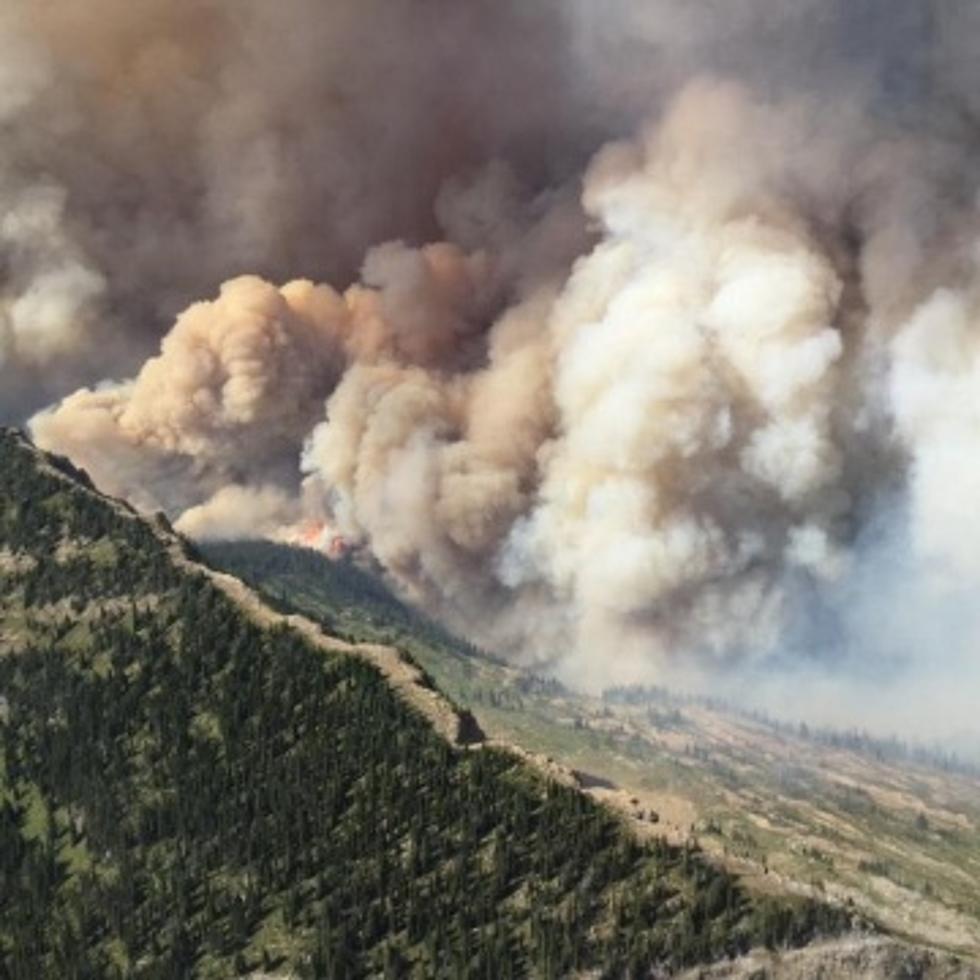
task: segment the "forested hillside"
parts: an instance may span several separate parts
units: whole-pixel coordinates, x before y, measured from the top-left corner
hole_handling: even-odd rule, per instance
[[[270,600],[285,607],[309,612],[333,634],[355,641],[396,641],[420,648],[434,648],[445,654],[472,661],[475,656],[484,661],[492,659],[487,652],[478,649],[398,598],[379,577],[361,568],[352,556],[334,561],[311,549],[258,540],[203,542],[199,548],[208,560],[259,587]]]
[[[590,794],[625,813],[640,834],[665,834],[676,843],[694,842],[753,891],[798,890],[853,906],[888,930],[918,945],[949,950],[957,957],[980,962],[980,775],[973,764],[928,747],[856,732],[826,730],[779,722],[712,699],[685,696],[659,688],[612,689],[598,698],[567,690],[555,682],[499,663],[400,603],[384,586],[350,560],[337,562],[315,552],[262,541],[207,544],[208,558],[274,598],[328,623],[351,639],[390,642],[409,649],[442,689],[475,713],[488,736],[546,755],[577,773]]]
[[[0,977],[231,977],[251,972],[287,976],[564,976],[590,966],[611,977],[721,958],[757,943],[796,945],[848,926],[849,916],[816,902],[754,899],[692,848],[638,843],[608,811],[498,749],[452,747],[357,654],[327,654],[291,628],[262,628],[180,551],[183,547],[162,522],[148,522],[91,490],[69,466],[39,454],[14,432],[0,431]]]

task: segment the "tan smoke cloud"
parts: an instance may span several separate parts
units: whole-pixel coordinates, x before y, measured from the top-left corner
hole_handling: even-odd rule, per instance
[[[974,514],[980,369],[972,74],[963,37],[978,28],[964,1],[944,0],[941,17],[905,0],[853,5],[840,0],[563,3],[380,4],[240,3],[213,0],[191,11],[149,0],[133,6],[102,0],[111,29],[84,26],[58,4],[0,30],[0,42],[27,66],[0,100],[0,121],[13,120],[17,161],[52,155],[51,177],[40,183],[0,157],[0,250],[9,255],[10,286],[0,299],[0,372],[61,363],[88,376],[96,339],[118,334],[114,307],[151,325],[185,296],[247,268],[263,275],[227,280],[216,300],[188,307],[132,381],[80,389],[32,421],[39,443],[70,455],[108,489],[171,512],[192,536],[289,535],[306,520],[365,548],[406,594],[472,635],[523,660],[544,661],[581,686],[654,679],[692,664],[753,664],[825,643],[828,620],[864,623],[868,581],[900,595],[868,530],[886,522],[890,546],[916,565],[913,609],[928,608],[948,580],[977,578],[980,528]],[[58,118],[97,120],[95,150],[60,159],[22,124],[42,105]],[[846,643],[923,663],[892,634],[881,646],[863,624]],[[342,293],[290,275],[346,283],[359,262],[360,276]],[[151,39],[142,28],[151,13],[162,27]]]
[[[231,484],[221,488],[209,499],[184,511],[176,525],[179,532],[197,540],[215,539],[220,540],[276,536],[281,530],[294,524],[299,520],[301,512],[296,499],[277,486],[265,486],[251,487]]]
[[[186,5],[164,0],[93,0],[88,4],[11,0],[0,15],[0,212],[0,418],[18,419],[75,386],[112,374],[129,374],[150,353],[180,308],[245,270],[282,280],[307,276],[343,281],[356,271],[367,248],[389,239],[436,237],[435,203],[445,183],[502,155],[528,169],[531,192],[576,158],[578,116],[561,92],[563,15],[558,0],[542,0],[535,12],[515,0],[436,1],[340,0],[325,6],[317,0],[212,0]]]
[[[595,651],[622,648],[624,638],[646,650],[637,671],[643,677],[657,652],[699,650],[767,652],[783,639],[793,608],[789,589],[794,568],[821,580],[837,581],[848,568],[847,528],[857,499],[873,479],[859,458],[845,459],[854,442],[845,413],[861,414],[866,388],[855,398],[848,364],[865,366],[866,348],[886,341],[855,327],[844,298],[847,268],[791,194],[778,192],[788,165],[780,147],[804,141],[796,115],[761,107],[730,86],[705,83],[689,89],[650,136],[637,144],[610,147],[597,159],[585,183],[586,207],[605,229],[602,245],[580,262],[559,300],[539,321],[553,354],[528,385],[555,396],[554,420],[538,434],[536,490],[501,522],[514,523],[501,547],[499,537],[481,543],[481,554],[495,555],[502,582],[521,591],[544,583],[576,611],[581,662],[568,666],[569,675],[606,684],[618,669]],[[472,523],[495,513],[480,498],[450,492],[453,506]],[[834,150],[810,141],[808,166],[824,169]],[[963,522],[947,521],[940,490],[927,511],[946,521],[952,543]],[[465,436],[442,452],[447,457],[472,450]],[[508,505],[512,483],[492,493],[494,504]],[[509,399],[501,394],[489,418],[505,414]],[[941,379],[934,394],[941,405],[947,381]],[[960,421],[968,416],[955,404],[949,412]],[[939,482],[948,483],[950,474],[935,468]],[[448,522],[433,525],[446,535]]]
[[[432,369],[460,363],[494,292],[493,264],[482,254],[467,255],[454,245],[438,244],[415,250],[394,242],[369,253],[364,266],[364,285],[355,285],[342,296],[329,287],[298,280],[279,289],[256,277],[242,277],[225,283],[217,299],[192,305],[178,318],[156,357],[149,359],[133,381],[77,391],[32,421],[35,436],[42,445],[57,446],[99,477],[104,488],[150,506],[176,510],[196,505],[228,484],[276,481],[295,487],[300,446],[322,414],[324,399],[351,360],[366,365],[417,364]],[[196,512],[194,527],[201,527],[212,507]],[[227,500],[218,497],[215,514],[225,511]]]
[[[876,143],[810,127],[807,102],[764,103],[738,84],[703,79],[685,88],[662,118],[632,141],[609,144],[584,175],[582,202],[597,241],[564,278],[558,272],[568,260],[549,231],[573,213],[562,196],[527,212],[510,175],[495,164],[472,184],[449,187],[441,202],[445,221],[465,241],[489,241],[488,250],[469,252],[450,242],[415,248],[396,242],[369,251],[360,282],[341,295],[327,287],[295,282],[279,290],[253,277],[228,282],[216,302],[192,305],[134,381],[73,395],[33,424],[40,443],[67,451],[111,489],[185,511],[179,526],[202,537],[260,529],[273,535],[314,498],[347,539],[361,543],[415,597],[493,641],[547,656],[560,637],[573,639],[575,676],[601,683],[611,670],[593,651],[613,647],[625,652],[614,675],[696,652],[724,658],[775,651],[791,626],[800,578],[831,587],[849,572],[852,516],[879,479],[861,459],[869,444],[912,455],[916,527],[923,546],[947,557],[962,546],[962,521],[948,521],[948,466],[958,457],[969,410],[969,299],[941,293],[920,308],[891,300],[878,315],[856,272],[902,256],[887,195],[866,208],[870,255],[849,254],[839,175],[844,161],[851,162],[871,190],[882,178]],[[295,466],[304,442],[305,501],[301,504]],[[562,624],[540,643],[542,609]],[[891,377],[891,396],[861,379]],[[534,281],[521,258],[542,255]],[[943,335],[951,352],[943,362],[932,346]],[[885,422],[894,410],[901,443]]]
[[[441,227],[468,252],[501,245],[527,195],[546,194],[573,178],[601,141],[634,128],[694,75],[721,71],[764,93],[809,90],[835,100],[828,118],[861,113],[877,80],[891,86],[896,64],[902,67],[901,103],[913,114],[954,118],[975,101],[972,51],[978,25],[969,0],[943,0],[941,16],[910,0],[870,0],[859,8],[842,0],[696,0],[611,0],[600,7],[588,0],[335,0],[327,6],[317,0],[209,0],[187,5],[166,0],[91,0],[87,4],[9,0],[0,16],[0,210],[25,214],[41,206],[46,231],[0,234],[0,417],[18,420],[79,384],[133,372],[186,304],[246,270],[279,281],[300,277],[346,282],[369,247],[388,239],[433,240]],[[521,253],[508,249],[525,282],[537,281],[540,251],[551,257],[562,239],[571,256],[583,237],[568,210]],[[488,178],[484,199],[506,204],[452,216],[452,182],[498,158],[516,171],[516,179]],[[921,77],[933,65],[940,66],[942,98],[923,98]],[[41,307],[33,297],[40,291],[58,296]]]
[[[348,312],[341,298],[328,287],[298,281],[278,289],[253,276],[227,282],[216,301],[191,305],[164,340],[159,355],[147,361],[134,381],[78,391],[32,423],[39,442],[60,447],[103,480],[107,490],[150,504],[171,508],[185,506],[197,483],[205,494],[228,482],[258,478],[288,460],[288,447],[300,442],[319,414],[323,392],[335,382],[343,365],[343,340]],[[147,465],[156,475],[147,481]]]

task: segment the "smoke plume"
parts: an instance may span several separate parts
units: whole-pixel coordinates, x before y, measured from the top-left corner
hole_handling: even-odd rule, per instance
[[[99,0],[83,19],[70,4],[23,2],[0,25],[3,52],[0,254],[0,411],[18,417],[60,397],[31,421],[38,443],[68,454],[107,489],[169,513],[192,536],[285,535],[304,521],[323,522],[371,557],[409,597],[485,644],[583,687],[664,680],[738,693],[814,717],[908,711],[912,691],[932,691],[934,704],[916,711],[920,734],[969,724],[970,709],[952,690],[980,689],[980,622],[968,598],[980,581],[980,255],[976,51],[980,21],[967,1],[846,3],[841,0],[434,2],[210,2],[186,8],[156,0]],[[891,691],[871,704],[861,677]],[[814,698],[792,700],[803,681]]]

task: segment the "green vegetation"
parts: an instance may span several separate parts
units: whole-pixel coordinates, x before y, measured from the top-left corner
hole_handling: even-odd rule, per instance
[[[436,646],[457,656],[487,655],[447,631],[441,626],[397,598],[380,579],[363,570],[350,558],[333,561],[310,549],[284,546],[265,541],[204,543],[201,548],[205,556],[220,567],[229,569],[249,581],[263,584],[266,595],[286,608],[303,608],[316,614],[317,619],[331,634],[355,641],[383,642],[393,637]]]
[[[488,735],[549,756],[582,774],[584,785],[621,789],[619,803],[637,798],[633,811],[656,812],[659,829],[675,838],[697,839],[708,854],[739,875],[744,887],[766,895],[788,880],[816,895],[847,896],[861,912],[904,937],[978,958],[980,949],[980,773],[964,758],[891,739],[779,723],[716,700],[683,696],[657,688],[623,688],[592,699],[494,661],[435,627],[415,629],[409,612],[375,582],[370,603],[343,590],[372,579],[350,562],[333,563],[314,552],[259,542],[208,546],[209,559],[314,617],[329,616],[343,594],[344,628],[353,639],[381,639],[409,649],[441,688],[474,713]]]
[[[13,433],[0,431],[0,976],[14,978],[228,977],[253,972],[316,977],[383,976],[557,977],[590,966],[617,977],[661,963],[676,966],[732,955],[758,942],[795,945],[849,926],[847,915],[812,901],[755,900],[693,848],[639,843],[604,809],[498,749],[453,749],[357,655],[327,655],[289,628],[260,628],[197,567],[162,522],[151,524],[93,492],[67,467],[39,454]]]
[[[227,571],[254,586],[274,606],[285,611],[297,611],[318,621],[329,634],[357,643],[379,643],[397,646],[436,678],[439,688],[466,707],[483,707],[491,697],[503,697],[512,708],[520,703],[519,688],[526,688],[532,679],[522,676],[507,683],[502,663],[398,599],[380,579],[366,572],[350,557],[334,562],[316,551],[261,541],[234,542],[207,542],[200,546],[205,558],[217,567]]]

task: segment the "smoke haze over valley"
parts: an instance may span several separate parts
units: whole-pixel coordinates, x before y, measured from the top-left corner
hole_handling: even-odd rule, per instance
[[[404,596],[481,644],[581,689],[664,683],[743,701],[784,717],[976,743],[980,666],[980,87],[980,14],[969,0],[845,2],[841,0],[512,0],[338,0],[49,3],[12,0],[0,19],[0,421],[26,423],[40,447],[70,456],[104,489],[149,510],[163,509],[189,537],[296,537],[304,526],[322,527],[378,565]]]

